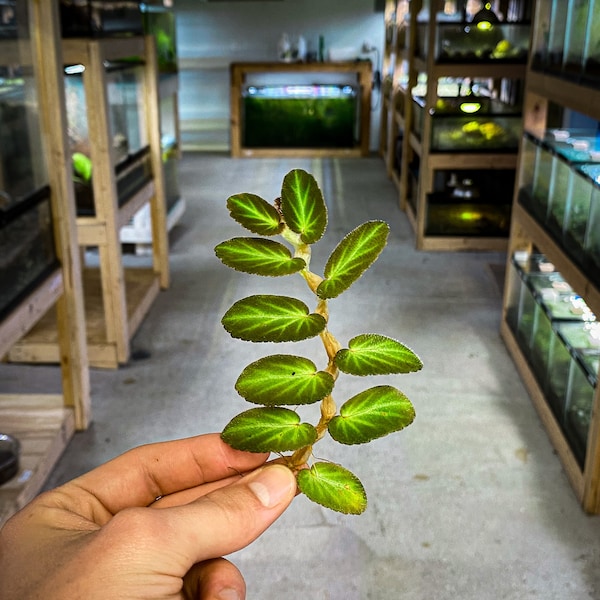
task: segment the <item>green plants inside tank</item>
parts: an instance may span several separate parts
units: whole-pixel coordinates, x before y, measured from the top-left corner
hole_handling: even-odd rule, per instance
[[[357,102],[355,89],[350,86],[265,86],[261,88],[250,86],[243,95],[243,145],[247,147],[262,148],[341,147],[350,148],[356,146]]]
[[[329,328],[330,301],[348,290],[376,260],[387,243],[389,227],[384,221],[366,221],[344,236],[328,257],[322,276],[311,270],[312,247],[324,236],[328,219],[325,201],[316,181],[309,173],[295,168],[284,177],[280,197],[271,203],[253,193],[239,193],[228,198],[227,204],[231,217],[254,236],[235,237],[216,245],[215,254],[226,266],[245,273],[267,277],[299,276],[307,286],[315,305],[313,310],[302,300],[291,296],[262,293],[237,300],[226,312],[220,322],[233,338],[249,342],[282,343],[318,339],[323,364],[320,369],[313,358],[279,353],[262,357],[245,367],[235,383],[235,390],[254,407],[235,416],[222,430],[222,438],[231,446],[244,451],[276,453],[296,475],[299,488],[309,499],[341,513],[358,514],[366,509],[366,493],[358,477],[340,465],[315,456],[313,446],[326,435],[341,444],[363,444],[404,428],[413,421],[416,412],[405,394],[391,385],[377,385],[345,399],[339,407],[336,400],[342,394],[345,375],[360,377],[409,373],[421,370],[422,363],[415,353],[399,341],[379,333],[359,334],[343,345]],[[312,418],[304,420],[303,414],[312,414]]]

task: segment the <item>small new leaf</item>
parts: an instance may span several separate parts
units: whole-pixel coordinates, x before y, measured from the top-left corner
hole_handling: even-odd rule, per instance
[[[291,230],[299,235],[305,244],[314,244],[323,236],[327,223],[327,210],[322,193],[314,177],[302,169],[296,169],[289,172],[284,178],[281,193],[281,208],[286,224]]]
[[[340,415],[336,416],[329,422],[328,429],[330,434],[333,439],[343,444],[359,444],[367,442],[400,430],[412,423],[415,417],[414,408],[406,396],[398,390],[390,386],[378,386],[364,391],[350,399],[340,407]]]
[[[359,479],[349,471],[339,465],[317,461],[310,469],[304,469],[298,472],[297,479],[299,489],[311,500],[330,509],[346,514],[361,514],[366,509],[367,499],[365,491]]]
[[[271,239],[239,237],[218,244],[215,248],[216,255],[225,265],[242,272],[264,276],[283,276],[296,273],[305,268],[306,264],[302,258],[294,258],[288,248],[282,244]]]
[[[227,207],[230,211],[231,217],[251,232],[261,235],[268,236],[276,235],[282,231],[284,226],[281,222],[280,214],[275,207],[259,196],[249,193],[241,193],[229,197],[227,201]]]
[[[337,367],[344,373],[361,376],[408,373],[420,370],[423,366],[421,361],[415,353],[403,344],[391,338],[376,334],[362,334],[350,340],[348,349],[342,349],[337,352],[334,360]]]
[[[325,279],[318,285],[317,294],[320,298],[326,299],[335,298],[351,286],[373,263],[386,245],[390,227],[383,221],[369,221],[359,226],[344,237],[329,257],[324,271]]]
[[[318,371],[313,362],[306,358],[290,355],[271,355],[258,360],[247,366],[240,375],[236,382],[235,387],[239,394],[249,402],[268,406],[312,404],[321,400],[331,392],[334,386],[334,379],[330,373],[323,371]]]
[[[240,450],[254,452],[282,452],[294,450],[310,445],[317,439],[316,429],[310,423],[301,423],[299,415],[290,409],[274,407],[268,408],[256,408],[243,412],[232,419],[224,429],[221,435],[222,439],[233,448]]]
[[[326,320],[322,315],[315,313],[309,313],[309,309],[302,301],[285,296],[267,295],[256,295],[239,300],[226,312],[221,321],[224,327],[232,337],[253,342],[288,342],[299,341],[313,337],[319,334],[326,327]]]

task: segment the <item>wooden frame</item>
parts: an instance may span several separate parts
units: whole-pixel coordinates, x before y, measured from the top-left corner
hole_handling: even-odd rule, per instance
[[[14,344],[34,326],[49,308],[55,307],[57,315],[57,342],[62,379],[63,394],[0,394],[0,421],[3,433],[15,435],[21,444],[20,474],[0,487],[0,526],[37,494],[76,429],[86,429],[91,418],[90,389],[82,291],[74,209],[74,192],[67,163],[69,155],[66,137],[66,118],[60,44],[58,40],[59,25],[57,4],[38,0],[30,0],[28,4],[33,51],[31,57],[37,82],[42,131],[49,178],[56,250],[62,267],[51,274],[0,323],[0,356],[6,354]],[[1,45],[2,51],[14,43],[6,39]]]
[[[93,186],[95,210],[94,217],[77,217],[77,237],[80,247],[97,246],[99,254],[99,267],[84,269],[86,332],[90,366],[115,369],[129,360],[131,339],[160,290],[169,287],[169,277],[167,220],[163,171],[161,153],[158,70],[154,38],[149,35],[141,37],[100,39],[63,39],[63,64],[81,64],[85,67],[84,79],[92,162],[94,166]],[[108,112],[109,106],[104,61],[140,55],[144,60],[144,94],[148,136],[153,178],[123,205],[119,207]],[[153,266],[149,269],[124,269],[119,231],[146,202],[150,204],[152,227],[152,244]],[[55,315],[50,311],[27,336],[15,345],[9,354],[9,359],[18,362],[55,362],[60,358]]]
[[[332,156],[344,157],[355,156],[367,156],[369,152],[371,105],[372,66],[370,61],[350,61],[352,62],[278,63],[267,62],[245,63],[233,63],[230,67],[230,88],[231,120],[230,130],[231,156],[235,158],[244,157],[279,157],[286,156],[299,157]],[[255,73],[314,73],[355,74],[360,91],[360,107],[359,146],[355,148],[281,148],[273,149],[245,148],[242,143],[242,112],[241,107],[243,86],[248,75]]]

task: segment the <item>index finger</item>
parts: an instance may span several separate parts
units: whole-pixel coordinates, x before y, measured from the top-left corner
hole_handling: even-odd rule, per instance
[[[262,453],[251,453],[235,450],[222,441],[219,434],[214,433],[173,441],[151,444],[135,448],[65,485],[63,489],[74,486],[91,494],[113,515],[125,508],[147,506],[157,498],[163,496],[242,473],[255,469],[266,461],[269,455]]]

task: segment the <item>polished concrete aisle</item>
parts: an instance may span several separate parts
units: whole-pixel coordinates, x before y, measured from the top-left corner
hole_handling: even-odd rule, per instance
[[[363,516],[345,516],[323,509],[300,495],[286,514],[257,542],[232,557],[247,577],[250,600],[579,600],[600,598],[600,520],[583,514],[499,336],[502,255],[494,253],[427,253],[414,251],[414,237],[380,158],[334,160],[241,159],[190,153],[181,166],[182,189],[189,206],[182,223],[172,232],[172,287],[159,297],[132,344],[137,359],[117,371],[92,371],[94,423],[88,431],[76,435],[52,475],[50,485],[60,483],[137,444],[220,430],[237,413],[249,407],[232,389],[239,372],[251,361],[273,352],[305,353],[323,365],[318,341],[286,346],[255,345],[231,339],[220,324],[220,317],[234,301],[252,293],[297,293],[313,306],[301,278],[265,279],[236,273],[222,265],[212,251],[217,242],[245,233],[229,217],[224,203],[231,193],[249,191],[271,200],[278,195],[283,174],[296,167],[311,171],[320,182],[329,208],[329,232],[314,249],[313,270],[321,273],[326,257],[343,234],[367,219],[385,219],[391,226],[389,244],[371,270],[345,294],[330,302],[330,329],[341,342],[364,331],[382,333],[401,340],[420,355],[425,365],[421,373],[373,379],[342,377],[336,390],[340,401],[374,384],[389,383],[403,390],[416,406],[417,419],[407,430],[362,446],[342,447],[325,439],[316,449],[318,456],[341,463],[362,478],[370,503]]]

